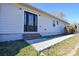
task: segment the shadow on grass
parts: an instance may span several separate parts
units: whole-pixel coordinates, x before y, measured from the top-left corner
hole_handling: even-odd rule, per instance
[[[18,54],[19,55],[24,55],[22,56],[29,55],[34,55],[30,53],[32,51],[33,51],[33,50],[32,46],[31,46],[23,40],[18,40],[16,41],[12,41],[0,42],[0,56],[13,56]],[[33,52],[34,53],[35,52],[34,56],[35,54],[36,56],[36,51]],[[27,52],[27,50],[28,50],[28,51]],[[28,52],[29,52],[29,53],[28,54]]]

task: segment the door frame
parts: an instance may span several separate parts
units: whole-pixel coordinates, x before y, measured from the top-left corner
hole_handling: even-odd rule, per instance
[[[35,14],[30,12],[24,11],[24,32],[37,32],[38,28],[38,16]],[[29,15],[33,15],[33,25],[31,26],[29,25],[30,19],[29,20]],[[30,29],[31,29],[31,30],[30,31]]]

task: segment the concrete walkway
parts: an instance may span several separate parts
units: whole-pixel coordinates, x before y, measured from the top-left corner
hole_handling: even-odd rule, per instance
[[[48,39],[46,38],[37,39],[29,40],[25,40],[30,44],[38,51],[40,51],[49,47],[53,45],[66,39],[76,35],[77,34],[70,34],[72,35],[68,35],[55,38]]]

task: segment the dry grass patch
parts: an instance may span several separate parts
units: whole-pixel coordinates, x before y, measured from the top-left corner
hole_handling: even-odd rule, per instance
[[[78,48],[74,56],[79,56],[79,48]]]
[[[76,35],[72,37],[58,43],[43,51],[43,53],[49,56],[59,56],[66,55],[68,53],[75,47],[76,43],[78,43],[79,41],[79,35]]]

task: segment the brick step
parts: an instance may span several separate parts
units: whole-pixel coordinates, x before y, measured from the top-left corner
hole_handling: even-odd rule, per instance
[[[35,33],[31,34],[25,34],[23,35],[23,39],[31,39],[40,38],[42,36],[38,33]]]

